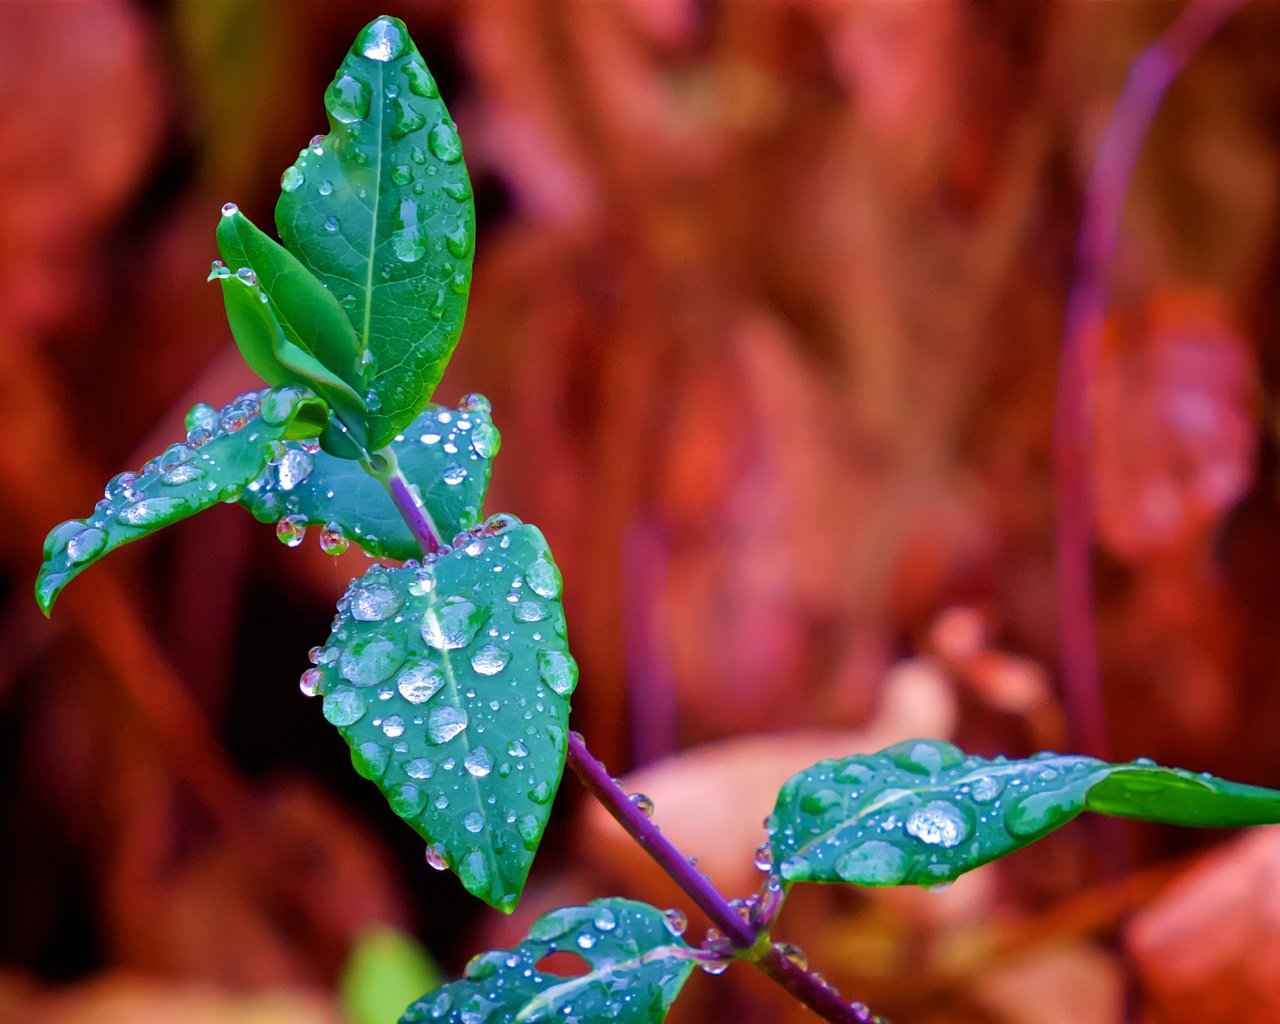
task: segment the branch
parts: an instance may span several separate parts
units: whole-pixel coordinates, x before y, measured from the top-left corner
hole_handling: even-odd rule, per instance
[[[1117,246],[1125,198],[1142,145],[1165,93],[1195,55],[1245,0],[1189,0],[1169,27],[1137,57],[1100,142],[1087,183],[1077,245],[1075,274],[1066,308],[1054,420],[1054,466],[1057,510],[1056,529],[1061,655],[1065,702],[1072,749],[1106,759],[1108,743],[1094,614],[1092,553],[1094,504],[1089,478],[1092,439],[1087,404],[1089,386],[1097,371],[1099,337],[1107,303],[1107,278]]]

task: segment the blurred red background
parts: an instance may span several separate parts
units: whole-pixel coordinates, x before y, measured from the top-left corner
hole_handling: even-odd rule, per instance
[[[405,2],[399,7],[458,121],[475,185],[480,233],[468,328],[438,397],[485,392],[505,437],[488,505],[541,525],[562,564],[571,640],[583,670],[573,721],[615,772],[635,768],[663,826],[734,896],[760,884],[751,856],[778,784],[809,761],[933,733],[987,755],[1066,746],[1055,590],[1052,436],[1058,356],[1088,167],[1134,58],[1178,13],[1173,2],[481,2]],[[0,545],[0,1022],[341,1021],[334,985],[356,936],[379,921],[413,931],[450,973],[487,945],[511,943],[549,906],[611,894],[684,904],[569,778],[519,913],[499,921],[422,863],[421,843],[349,767],[343,744],[294,684],[362,555],[286,549],[242,511],[225,506],[116,555],[74,584],[45,623],[30,594],[44,532],[91,507],[102,482],[174,440],[192,401],[222,402],[255,383],[234,352],[217,290],[204,284],[223,201],[269,223],[280,172],[324,122],[321,94],[352,37],[379,9],[363,2],[8,3],[0,8],[0,474],[6,520]],[[1170,90],[1146,140],[1128,196],[1090,398],[1096,601],[1108,749],[1280,787],[1280,520],[1276,517],[1280,134],[1280,6],[1255,1],[1230,20]],[[903,1024],[934,1022],[1276,1021],[1280,1011],[1280,832],[1227,835],[1081,823],[940,893],[797,890],[779,926],[839,988]],[[807,1014],[743,966],[718,979],[694,978],[673,1021],[802,1021]]]

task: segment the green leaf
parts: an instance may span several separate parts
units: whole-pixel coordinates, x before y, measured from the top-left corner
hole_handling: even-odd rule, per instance
[[[303,527],[333,525],[372,556],[404,560],[420,556],[421,550],[381,483],[358,464],[290,443],[282,456],[243,492],[240,503],[262,522],[285,522],[279,535],[287,543],[299,544]],[[469,395],[454,409],[431,405],[390,445],[407,480],[419,488],[424,504],[444,541],[478,525],[490,474],[492,459],[499,449],[500,436],[491,419],[489,402],[480,395]]]
[[[260,473],[283,438],[315,430],[323,405],[318,399],[295,388],[246,393],[219,410],[204,404],[196,405],[187,416],[187,440],[171,445],[163,454],[147,463],[138,473],[120,473],[106,485],[105,494],[88,519],[67,521],[54,528],[45,540],[43,561],[36,582],[36,600],[47,615],[56,597],[71,579],[109,552],[222,501],[234,501]]]
[[[229,271],[234,273],[245,267],[252,271],[287,339],[310,354],[360,394],[365,386],[365,374],[361,365],[362,349],[349,320],[335,297],[290,252],[259,229],[234,205],[224,205],[216,234],[220,252]]]
[[[349,587],[316,668],[304,675],[304,689],[324,694],[323,714],[347,739],[356,769],[379,786],[393,809],[429,841],[433,861],[451,865],[469,891],[506,913],[515,909],[564,767],[570,695],[577,682],[577,667],[566,645],[559,574],[541,532],[510,517],[495,517],[440,558],[391,570],[376,566]]]
[[[1144,762],[1110,764],[1093,758],[1045,753],[1026,760],[973,758],[947,742],[911,739],[874,754],[820,762],[790,778],[781,790],[769,828],[774,862],[784,881],[848,882],[862,885],[941,884],[1030,843],[1087,810],[1166,823],[1206,827],[1229,827],[1280,822],[1280,792]]]
[[[361,449],[368,443],[364,399],[346,382],[305,349],[288,339],[256,274],[251,268],[242,267],[233,273],[230,268],[215,261],[209,280],[218,280],[222,288],[228,320],[238,347],[250,367],[269,384],[280,386],[293,384],[311,389],[332,408]]]
[[[473,198],[456,129],[412,40],[400,20],[381,16],[361,31],[325,96],[331,131],[308,146],[282,177],[282,194],[276,210],[277,229],[286,247],[335,295],[349,316],[360,344],[373,355],[368,403],[371,448],[382,447],[420,412],[436,387],[461,332],[470,285],[475,226]]]
[[[341,1001],[347,1024],[386,1024],[395,1019],[407,1002],[425,992],[434,991],[444,982],[437,966],[424,949],[411,937],[393,928],[379,925],[362,935],[352,953],[340,982]]]
[[[695,951],[669,929],[663,912],[643,903],[615,898],[555,910],[534,921],[527,938],[510,950],[493,950],[471,959],[462,980],[452,982],[417,1001],[402,1016],[399,1024],[533,1024],[552,1021],[612,1021],[618,1024],[660,1024],[697,962]],[[569,977],[553,973],[539,962],[553,953],[572,953],[586,962],[587,972]]]

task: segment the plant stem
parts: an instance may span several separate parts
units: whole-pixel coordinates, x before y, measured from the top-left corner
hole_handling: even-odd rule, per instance
[[[610,813],[740,951],[753,948],[761,934],[738,914],[716,887],[665,837],[656,825],[629,798],[600,761],[591,754],[579,732],[570,732],[568,743],[568,762],[585,786]],[[846,1002],[824,979],[788,959],[777,946],[772,943],[759,959],[752,960],[763,972],[810,1009],[833,1024],[872,1024],[874,1018],[863,1004]],[[441,545],[438,532],[398,468],[383,478],[396,508],[426,553],[436,553]]]
[[[1124,202],[1147,132],[1166,92],[1193,57],[1245,0],[1189,0],[1162,34],[1136,58],[1097,149],[1085,192],[1076,255],[1075,275],[1067,301],[1054,416],[1054,454],[1058,591],[1064,699],[1072,748],[1087,755],[1109,758],[1107,731],[1094,611],[1092,557],[1094,503],[1089,474],[1092,440],[1087,400],[1097,367],[1099,342],[1107,304],[1107,280],[1119,238]]]
[[[632,801],[599,760],[592,755],[579,732],[570,732],[568,748],[569,764],[586,787],[619,823],[727,937],[739,949],[750,949],[759,937],[757,931],[737,913],[720,892]],[[821,1017],[836,1024],[867,1024],[874,1019],[865,1005],[847,1002],[820,977],[788,959],[776,945],[771,944],[764,956],[755,962],[762,971]]]

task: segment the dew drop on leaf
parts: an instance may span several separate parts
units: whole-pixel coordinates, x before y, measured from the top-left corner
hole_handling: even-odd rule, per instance
[[[427,718],[426,729],[427,737],[430,742],[437,745],[445,743],[462,733],[468,727],[469,717],[465,709],[451,705],[443,705],[433,709]]]
[[[445,679],[441,671],[431,662],[418,662],[404,669],[397,678],[397,687],[402,697],[411,704],[423,704],[444,686]]]
[[[357,722],[365,715],[366,707],[364,699],[355,691],[344,687],[340,687],[325,695],[322,708],[322,712],[327,721],[338,727],[347,727]]]

